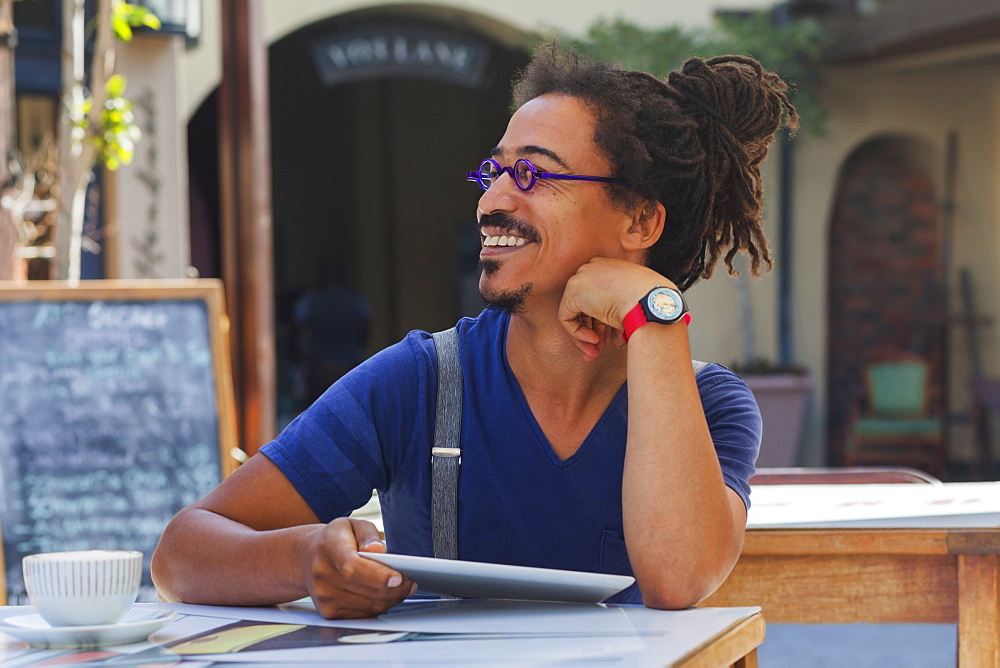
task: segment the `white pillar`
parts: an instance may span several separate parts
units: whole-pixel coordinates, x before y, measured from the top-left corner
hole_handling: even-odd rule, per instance
[[[136,147],[133,163],[108,174],[107,218],[109,242],[105,246],[109,254],[106,265],[108,278],[184,278],[190,275],[190,257],[186,125],[185,117],[180,108],[184,83],[181,63],[184,47],[183,37],[137,33],[131,42],[120,44],[118,72],[127,78],[126,96],[133,104],[134,119],[144,135]]]

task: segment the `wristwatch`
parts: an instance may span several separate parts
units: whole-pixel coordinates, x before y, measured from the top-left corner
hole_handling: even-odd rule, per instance
[[[692,317],[680,291],[668,287],[657,286],[644,296],[628,313],[623,320],[624,338],[627,342],[635,330],[649,322],[665,324],[672,324],[682,320],[687,325]]]

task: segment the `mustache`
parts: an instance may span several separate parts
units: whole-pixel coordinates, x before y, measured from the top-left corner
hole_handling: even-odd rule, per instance
[[[482,215],[477,224],[480,231],[485,227],[494,227],[506,231],[512,232],[516,235],[534,242],[540,241],[539,235],[533,227],[525,221],[506,213],[500,212],[501,213],[486,214]]]

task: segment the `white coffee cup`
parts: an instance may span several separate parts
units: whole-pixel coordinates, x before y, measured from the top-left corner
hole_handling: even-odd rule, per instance
[[[42,553],[23,557],[22,564],[25,586],[31,603],[44,620],[54,627],[63,626],[103,625],[116,623],[135,601],[142,574],[143,553],[136,551],[112,550],[91,550],[85,551]]]

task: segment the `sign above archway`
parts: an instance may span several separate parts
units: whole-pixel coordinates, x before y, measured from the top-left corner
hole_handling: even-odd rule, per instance
[[[485,74],[492,49],[488,44],[465,33],[416,24],[369,24],[350,28],[316,40],[312,46],[312,51],[321,81],[330,86],[350,81],[379,77],[430,78],[469,87],[481,87],[486,85]]]

